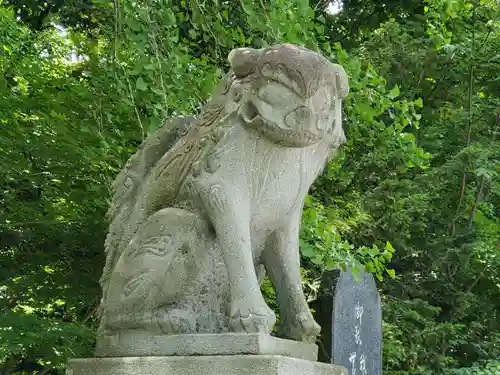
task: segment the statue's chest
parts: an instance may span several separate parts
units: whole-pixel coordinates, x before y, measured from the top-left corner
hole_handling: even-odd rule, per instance
[[[263,228],[271,228],[275,226],[280,226],[295,210],[299,208],[310,186],[308,164],[309,164],[303,149],[275,149],[274,152],[270,153],[264,157],[261,155],[255,155],[254,164],[259,166],[251,170],[249,189],[252,205],[252,223],[256,229]]]
[[[265,228],[270,229],[282,225],[284,220],[294,211],[300,207],[318,168],[322,161],[317,159],[314,148],[289,148],[276,145],[259,136],[249,132],[240,137],[236,137],[231,144],[227,144],[227,153],[221,166],[224,171],[230,171],[225,177],[226,181],[232,181],[246,198],[250,200],[252,226],[257,230]]]
[[[252,155],[247,173],[249,185],[252,201],[256,204],[261,204],[270,201],[289,205],[304,188],[306,188],[304,161],[299,149],[289,150],[276,148],[260,154],[257,152]]]

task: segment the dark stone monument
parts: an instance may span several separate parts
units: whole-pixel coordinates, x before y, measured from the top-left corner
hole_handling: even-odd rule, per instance
[[[341,273],[336,286],[334,302],[333,321],[333,344],[332,353],[333,363],[347,368],[350,375],[380,375],[382,371],[382,318],[380,297],[372,274],[363,272],[358,274],[361,280],[356,282],[351,271]]]
[[[334,303],[334,293],[336,284],[341,272],[338,268],[333,270],[324,272],[321,280],[320,289],[318,293],[318,298],[310,304],[312,309],[314,318],[322,328],[320,335],[316,343],[319,347],[318,354],[318,362],[331,363],[333,356],[331,351],[332,349],[332,318]]]

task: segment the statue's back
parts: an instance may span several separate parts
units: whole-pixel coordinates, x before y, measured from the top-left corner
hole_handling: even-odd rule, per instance
[[[192,116],[175,118],[165,124],[155,132],[149,135],[143,142],[137,151],[127,161],[125,165],[112,184],[112,197],[110,206],[107,214],[110,224],[105,244],[106,264],[100,282],[106,295],[106,286],[113,268],[120,254],[120,247],[122,250],[133,235],[132,227],[136,224],[132,222],[135,205],[139,201],[144,181],[157,163],[176,143],[187,132],[194,121]]]

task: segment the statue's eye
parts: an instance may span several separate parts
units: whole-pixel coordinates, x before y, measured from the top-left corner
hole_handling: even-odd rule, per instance
[[[276,106],[282,107],[286,106],[288,107],[292,107],[300,105],[303,101],[299,96],[285,86],[275,82],[271,81],[259,88],[257,93],[257,97],[262,101],[271,105]]]
[[[258,98],[264,102],[271,104],[273,104],[279,102],[283,94],[283,92],[279,93],[284,90],[283,89],[279,90],[281,89],[275,85],[271,84],[263,86],[259,89],[257,94]]]
[[[312,112],[309,108],[305,107],[300,107],[287,114],[285,118],[285,122],[290,128],[294,128],[296,129],[300,128],[300,125],[305,125],[309,124],[313,116]]]

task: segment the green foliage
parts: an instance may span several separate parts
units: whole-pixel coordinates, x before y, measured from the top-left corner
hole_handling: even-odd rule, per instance
[[[102,139],[91,113],[95,101],[94,94],[80,75],[74,75],[74,66],[64,61],[70,50],[63,39],[52,30],[36,35],[14,22],[13,14],[1,8],[0,17],[3,27],[0,42],[4,52],[1,57],[2,80],[0,80],[0,162],[2,166],[0,203],[0,256],[0,303],[1,307],[0,326],[1,357],[7,372],[23,371],[30,361],[47,368],[62,369],[69,357],[91,354],[94,332],[87,316],[95,307],[98,300],[97,280],[100,270],[96,265],[103,260],[101,239],[104,239],[105,224],[99,216],[104,215],[107,204],[107,184],[110,178],[108,165],[102,163]]]
[[[343,11],[333,17],[325,13],[323,3],[302,0],[228,1],[205,0],[69,1],[0,0],[0,235],[0,360],[4,375],[62,370],[67,358],[91,355],[100,290],[97,281],[102,270],[109,183],[144,138],[172,115],[197,112],[227,68],[226,56],[232,48],[243,46],[260,47],[281,41],[305,45],[342,64],[349,75],[351,91],[344,105],[347,142],[337,153],[313,187],[304,207],[300,244],[303,257],[303,285],[311,302],[324,291],[319,287],[325,271],[345,267],[373,272],[381,281],[384,307],[384,372],[388,374],[496,374],[500,355],[500,187],[499,92],[500,8],[494,0],[468,1],[344,1]],[[275,309],[275,294],[267,279],[262,288],[268,302]],[[55,24],[69,28],[64,32],[57,31]]]
[[[354,221],[359,218],[348,217],[347,222],[339,219],[337,215],[338,211],[333,209],[327,209],[320,203],[308,197],[305,206],[302,225],[300,246],[302,255],[315,265],[320,266],[325,270],[332,270],[338,268],[344,269],[349,268],[355,271],[364,271],[373,272],[381,281],[385,272],[391,277],[395,277],[394,270],[385,269],[395,251],[389,241],[385,244],[384,248],[380,248],[375,244],[370,247],[362,246],[356,248],[346,240],[342,238],[337,228],[341,228],[345,231],[352,230],[352,226],[361,224]]]
[[[455,369],[449,371],[446,375],[496,375],[500,373],[500,362],[493,360],[481,363],[469,368]]]
[[[0,3],[13,8],[17,17],[34,31],[40,31],[49,29],[53,26],[52,22],[56,20],[62,25],[71,27],[77,30],[82,30],[88,32],[95,32],[98,27],[103,23],[110,20],[112,15],[109,11],[111,2],[106,0],[89,1],[83,0],[70,0],[72,1],[56,0],[39,1],[37,0],[2,0]]]
[[[92,349],[95,336],[94,330],[84,325],[69,323],[65,323],[52,319],[43,318],[32,314],[4,311],[0,316],[2,323],[1,332],[0,361],[4,363],[12,362],[16,359],[25,358],[43,358],[39,364],[56,369],[64,369],[68,360],[77,357],[87,357],[92,356]]]
[[[364,44],[360,52],[373,63],[382,74],[391,78],[391,84],[400,84],[400,93],[409,100],[424,98],[419,128],[412,132],[420,145],[431,153],[428,168],[411,180],[412,189],[405,199],[411,204],[402,206],[398,212],[386,211],[384,222],[403,223],[403,216],[410,212],[414,219],[398,230],[398,240],[392,230],[390,240],[398,250],[395,261],[399,263],[398,284],[385,284],[383,292],[395,299],[385,305],[389,315],[384,318],[390,323],[384,348],[386,361],[391,361],[391,369],[413,373],[438,373],[448,367],[464,367],[465,374],[475,361],[498,358],[498,325],[493,317],[499,305],[499,224],[498,173],[500,145],[498,141],[498,80],[491,80],[492,75],[498,75],[498,69],[489,65],[495,61],[500,37],[498,20],[499,6],[493,2],[433,2],[426,6],[424,18],[410,24],[388,22],[380,27],[372,39]],[[392,315],[392,311],[400,310],[411,316],[423,315],[425,308],[406,305],[408,301],[422,300],[438,310],[419,327],[412,322]]]

